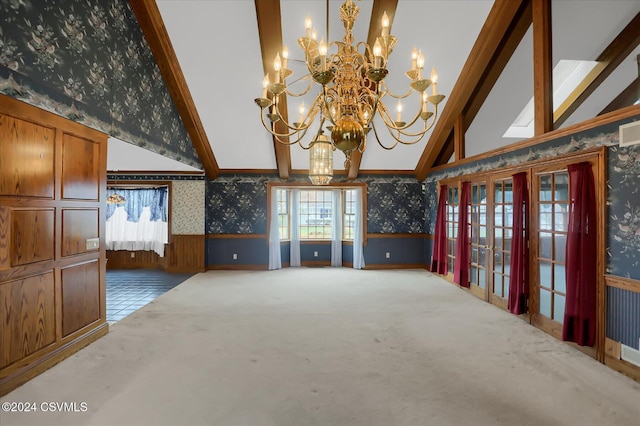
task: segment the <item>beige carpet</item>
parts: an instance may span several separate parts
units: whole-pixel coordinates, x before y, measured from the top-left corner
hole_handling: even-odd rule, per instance
[[[272,272],[212,271],[197,275],[115,325],[106,336],[5,397],[1,401],[77,403],[78,413],[0,413],[0,425],[439,425],[640,425],[640,385],[503,311],[480,300],[425,271],[358,271],[335,268],[291,268]]]

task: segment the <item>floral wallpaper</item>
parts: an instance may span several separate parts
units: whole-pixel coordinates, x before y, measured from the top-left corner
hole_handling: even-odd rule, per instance
[[[263,176],[233,176],[227,177],[221,176],[213,181],[207,181],[206,192],[206,234],[267,234],[267,178]]]
[[[607,195],[608,220],[607,226],[608,230],[607,252],[609,260],[606,272],[635,279],[640,279],[640,144],[629,147],[613,146],[609,148],[608,155],[609,160],[607,173],[608,179]]]
[[[154,59],[127,0],[0,0],[0,93],[10,96],[96,129],[122,140],[198,168],[202,167]]]
[[[429,233],[433,233],[437,203],[437,180],[466,175],[472,173],[520,164],[535,160],[549,158],[600,146],[607,146],[607,253],[608,257],[606,273],[640,280],[640,146],[618,147],[619,125],[639,120],[639,116],[584,131],[578,134],[563,137],[532,147],[514,151],[501,156],[485,159],[445,170],[428,176],[425,182],[427,190],[426,214],[427,220],[426,226]]]
[[[175,235],[203,235],[205,230],[205,180],[177,180],[172,182],[172,201],[171,232]]]
[[[425,216],[424,199],[422,184],[412,177],[403,177],[381,178],[366,178],[367,186],[367,200],[367,229],[369,233],[424,233]]]

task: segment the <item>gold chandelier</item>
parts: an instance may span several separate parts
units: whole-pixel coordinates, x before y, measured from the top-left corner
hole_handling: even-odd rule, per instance
[[[414,47],[412,54],[412,68],[405,74],[410,80],[408,93],[394,95],[383,81],[388,73],[387,66],[388,58],[397,42],[397,38],[389,34],[389,20],[385,12],[382,19],[382,30],[373,47],[362,41],[354,45],[352,31],[360,10],[352,0],[346,0],[340,8],[340,18],[343,23],[345,32],[342,42],[326,43],[323,38],[319,44],[309,16],[305,20],[306,35],[298,40],[298,44],[304,51],[308,73],[298,81],[309,80],[307,87],[299,93],[291,92],[286,81],[293,73],[288,67],[288,49],[284,47],[274,60],[274,82],[270,81],[268,73],[264,78],[262,97],[254,100],[261,109],[261,120],[263,125],[274,137],[277,142],[286,145],[298,144],[305,150],[310,149],[310,180],[317,185],[325,185],[330,182],[333,172],[332,151],[337,148],[345,154],[345,169],[349,169],[351,154],[356,150],[362,153],[366,150],[366,138],[371,129],[378,144],[386,150],[391,150],[399,144],[411,145],[419,142],[436,121],[439,103],[446,97],[436,92],[437,75],[434,68],[429,79],[423,77],[424,55]],[[279,107],[286,96],[299,97],[306,95],[315,82],[322,88],[307,111],[302,103],[299,109],[298,121],[290,123],[285,120]],[[402,120],[402,100],[414,94],[418,95],[418,110],[408,122]],[[392,144],[388,146],[380,141],[374,119],[376,112],[393,138]],[[303,139],[319,114],[319,128],[312,141],[305,146]],[[397,113],[395,120],[382,99],[387,96],[397,100]],[[279,120],[285,127],[286,131],[276,131],[276,124]],[[323,128],[326,122],[331,139],[324,135]],[[427,90],[431,86],[431,95]]]

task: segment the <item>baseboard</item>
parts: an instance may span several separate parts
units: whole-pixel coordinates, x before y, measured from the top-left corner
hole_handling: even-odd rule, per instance
[[[4,396],[17,388],[75,353],[90,344],[107,334],[109,330],[109,325],[105,322],[88,332],[50,352],[50,353],[11,374],[0,381],[0,396]]]
[[[427,265],[422,263],[417,263],[415,264],[366,264],[364,269],[369,270],[392,269],[423,269],[428,270]]]
[[[604,363],[611,368],[629,377],[636,381],[640,382],[640,368],[624,360],[617,359],[605,353]]]
[[[207,270],[268,270],[268,265],[238,265],[229,264],[225,265],[207,265]]]

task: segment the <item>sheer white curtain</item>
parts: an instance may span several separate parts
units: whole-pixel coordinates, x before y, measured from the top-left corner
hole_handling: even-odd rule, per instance
[[[365,264],[363,249],[363,213],[362,194],[362,190],[359,188],[356,189],[355,204],[355,217],[354,230],[353,253],[353,268],[358,269],[364,268]]]
[[[342,205],[341,190],[332,190],[332,230],[331,253],[331,266],[337,267],[342,266]]]
[[[151,211],[149,207],[144,207],[140,216],[138,222],[131,222],[127,220],[128,216],[124,207],[118,206],[111,217],[107,220],[105,230],[105,241],[107,250],[123,250],[136,251],[140,250],[156,252],[160,257],[164,257],[164,252],[165,244],[168,243],[168,223],[161,220],[151,221]]]
[[[281,267],[281,256],[279,230],[279,221],[277,197],[278,190],[274,188],[271,192],[270,208],[271,218],[269,228],[269,270],[280,269]]]
[[[291,227],[290,250],[290,266],[295,267],[301,265],[300,246],[299,201],[299,190],[293,189],[291,192]]]

